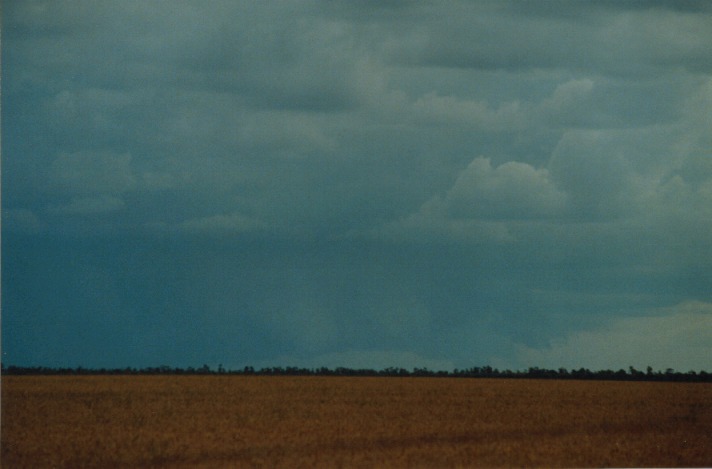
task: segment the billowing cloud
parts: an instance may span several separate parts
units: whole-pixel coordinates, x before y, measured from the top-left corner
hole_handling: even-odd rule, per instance
[[[494,168],[489,158],[477,157],[459,174],[454,183],[444,196],[437,196],[423,204],[418,212],[383,228],[383,232],[390,237],[400,232],[404,238],[418,237],[418,232],[426,236],[445,236],[453,239],[503,242],[512,241],[513,237],[506,222],[549,218],[563,215],[567,201],[566,195],[553,184],[546,169],[536,169],[527,163],[509,162]]]
[[[509,162],[493,168],[490,159],[478,157],[461,173],[445,197],[448,213],[455,218],[500,219],[515,219],[546,218],[561,214],[566,202],[566,195],[551,182],[546,169],[536,169],[526,163]]]
[[[571,127],[579,124],[593,121],[592,114],[596,117],[596,109],[592,91],[594,87],[594,81],[588,78],[572,80],[558,85],[550,97],[543,100],[539,105],[540,115],[549,115],[552,122]]]

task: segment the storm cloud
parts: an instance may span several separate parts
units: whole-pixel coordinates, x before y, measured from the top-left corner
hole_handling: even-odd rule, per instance
[[[626,366],[710,370],[712,299],[712,10],[706,2],[320,2],[285,2],[39,1],[7,1],[3,8],[2,339],[4,364],[61,366],[245,365],[463,367],[486,364],[515,369],[531,366],[614,368]]]

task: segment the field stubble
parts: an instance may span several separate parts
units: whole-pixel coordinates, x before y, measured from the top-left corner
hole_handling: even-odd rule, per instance
[[[435,378],[200,376],[4,376],[2,383],[2,462],[4,468],[45,467],[378,467],[566,466],[586,467],[627,466],[709,466],[712,462],[712,385],[700,383],[672,383]]]

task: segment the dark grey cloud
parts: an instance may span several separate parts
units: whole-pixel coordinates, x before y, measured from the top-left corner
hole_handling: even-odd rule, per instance
[[[31,1],[6,4],[3,19],[3,350],[9,363],[105,366],[173,364],[349,364],[470,366],[489,362],[501,366],[619,366],[614,356],[600,351],[606,340],[618,343],[619,356],[638,366],[698,367],[706,354],[712,269],[712,170],[710,106],[712,102],[712,11],[702,2],[435,2],[305,2],[247,3]],[[650,344],[631,329],[655,331],[665,353],[645,355]],[[684,349],[674,347],[692,325],[700,335]]]
[[[498,2],[479,2],[475,4],[459,3],[445,15],[440,7],[432,7],[430,21],[420,24],[416,34],[398,42],[393,58],[405,64],[489,70],[500,69],[510,71],[553,69],[575,71],[592,74],[640,77],[664,72],[668,67],[681,66],[697,72],[709,72],[709,9],[692,13],[660,8],[636,8],[632,3],[626,8],[608,8],[603,4],[557,6],[557,2],[547,2],[543,5],[533,5],[529,2],[517,2],[509,5]]]

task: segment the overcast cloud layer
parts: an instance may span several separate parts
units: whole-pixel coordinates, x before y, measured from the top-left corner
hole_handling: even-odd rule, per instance
[[[2,343],[4,364],[109,367],[166,365],[410,367],[449,369],[489,364],[503,368],[550,367],[712,369],[712,7],[705,1],[491,2],[341,2],[4,1],[2,39]]]

